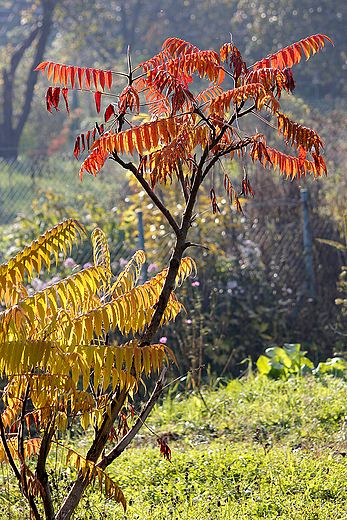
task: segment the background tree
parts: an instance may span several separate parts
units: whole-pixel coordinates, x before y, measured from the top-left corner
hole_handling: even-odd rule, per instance
[[[10,7],[14,16],[21,28],[20,33],[17,26],[13,28],[14,34],[12,40],[7,42],[8,56],[2,68],[2,86],[1,90],[2,106],[2,119],[0,123],[0,155],[6,158],[17,156],[19,143],[22,132],[29,115],[38,73],[33,70],[42,61],[52,26],[53,12],[59,0],[43,0],[39,3],[35,2],[25,4],[25,8],[20,14],[18,7],[24,8],[23,3],[12,2]],[[21,84],[18,86],[17,73],[23,62],[27,62],[25,79],[19,80]],[[16,90],[20,92],[20,99],[16,99]],[[24,39],[22,35],[23,28],[26,29]],[[32,56],[28,61],[28,50]],[[10,40],[9,36],[5,40]],[[24,87],[24,92],[21,92]]]
[[[302,96],[306,99],[310,98],[317,100],[329,96],[330,104],[334,105],[334,99],[344,97],[346,85],[347,63],[347,41],[344,28],[347,18],[347,7],[345,2],[338,2],[332,3],[327,0],[314,1],[310,0],[301,1],[297,0],[255,0],[251,2],[247,0],[242,0],[238,3],[234,18],[234,23],[244,30],[243,40],[245,48],[245,55],[257,60],[262,54],[262,44],[268,42],[270,52],[274,52],[292,39],[296,41],[302,38],[308,33],[319,32],[330,36],[339,51],[326,47],[323,52],[323,56],[319,68],[314,67],[311,62],[305,67],[299,65],[296,77],[298,84],[297,94]]]

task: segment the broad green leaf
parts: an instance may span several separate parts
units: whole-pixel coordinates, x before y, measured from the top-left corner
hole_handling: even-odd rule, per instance
[[[269,363],[269,358],[267,358],[267,357],[263,355],[259,357],[256,364],[257,364],[258,372],[259,370],[260,375],[265,375],[269,373],[271,369],[271,367]]]

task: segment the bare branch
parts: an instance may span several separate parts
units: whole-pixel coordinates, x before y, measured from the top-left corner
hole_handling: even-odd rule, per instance
[[[182,162],[180,158],[177,159],[178,172],[178,176],[181,186],[185,201],[187,204],[189,197],[189,192],[187,186],[185,182],[183,169],[182,164]]]
[[[134,164],[130,162],[126,164],[115,152],[112,156],[114,160],[124,168],[132,172],[141,185],[144,189],[150,198],[162,213],[168,221],[174,232],[175,232],[176,236],[180,234],[180,229],[177,223],[171,213],[161,201],[151,188],[143,176],[138,170]]]
[[[201,244],[194,243],[190,242],[186,242],[186,249],[190,247],[194,247],[201,248],[205,250],[209,251],[209,248],[208,247]]]
[[[0,435],[3,446],[9,463],[13,470],[18,482],[19,488],[20,486],[21,491],[24,491],[22,485],[22,480],[21,475],[15,463],[9,448],[6,437],[5,430],[1,414],[0,415]],[[36,520],[42,520],[39,513],[35,502],[33,497],[30,492],[29,494],[25,495],[29,502],[30,507],[33,513]]]
[[[36,475],[39,481],[43,488],[44,492],[42,496],[43,503],[46,517],[46,520],[54,520],[55,516],[48,477],[46,469],[46,461],[50,450],[52,438],[54,434],[55,430],[55,421],[53,417],[51,421],[45,429],[41,442],[40,447],[36,468]]]
[[[164,367],[161,372],[150,398],[147,402],[134,425],[132,427],[116,446],[95,466],[103,470],[113,462],[124,450],[130,443],[141,428],[162,393],[163,389],[165,385],[164,377],[165,377],[166,368]]]

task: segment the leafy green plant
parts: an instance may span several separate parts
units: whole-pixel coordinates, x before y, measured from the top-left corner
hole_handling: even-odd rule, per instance
[[[311,372],[316,375],[331,374],[338,377],[345,377],[347,372],[347,364],[346,360],[340,357],[336,357],[332,358],[329,358],[324,362],[319,363],[317,367]]]
[[[52,190],[40,190],[39,194],[33,201],[29,210],[20,213],[12,225],[2,227],[0,242],[0,257],[5,262],[24,247],[29,242],[33,240],[45,230],[53,227],[66,218],[74,218],[83,223],[86,233],[91,234],[96,227],[101,228],[107,236],[108,246],[112,260],[112,267],[117,270],[125,265],[127,260],[135,253],[135,239],[132,226],[122,220],[122,212],[116,205],[110,209],[104,200],[100,201],[95,193],[88,191],[82,194],[77,194],[74,200],[68,199],[65,194],[57,193]],[[62,261],[51,268],[49,274],[45,268],[40,275],[40,280],[45,280],[52,277],[51,273],[58,274],[62,278],[71,272],[71,266],[76,270],[81,269],[84,265],[93,263],[93,251],[92,244],[87,241],[72,244],[70,256],[73,260],[69,270]]]
[[[266,355],[259,356],[257,363],[258,374],[261,376],[266,376],[275,379],[281,379],[285,380],[294,375],[303,375],[311,372],[313,368],[313,364],[309,359],[305,357],[306,351],[301,351],[300,348],[301,348],[300,344],[285,344],[283,348],[277,347],[272,347],[265,350]]]

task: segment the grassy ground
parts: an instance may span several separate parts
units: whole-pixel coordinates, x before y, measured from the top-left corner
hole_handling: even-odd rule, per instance
[[[347,414],[346,383],[340,379],[328,378],[319,380],[311,377],[290,380],[286,382],[259,380],[232,381],[217,390],[205,389],[203,393],[205,404],[196,394],[186,397],[169,393],[155,410],[148,422],[151,429],[159,434],[166,433],[172,452],[172,462],[164,460],[160,454],[155,435],[144,428],[131,447],[107,471],[120,485],[127,498],[128,510],[124,517],[121,506],[110,501],[102,499],[98,491],[91,491],[84,498],[74,519],[187,520],[258,519],[263,518],[308,520],[347,519],[347,467],[346,418]],[[6,470],[3,466],[2,470],[5,481],[1,486],[0,518],[30,518],[16,495],[14,485],[6,479]],[[56,493],[57,500],[61,499],[73,471],[64,469],[59,471]],[[86,451],[87,439],[81,438],[73,444],[77,451]],[[57,462],[64,456],[58,451]]]

